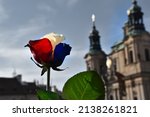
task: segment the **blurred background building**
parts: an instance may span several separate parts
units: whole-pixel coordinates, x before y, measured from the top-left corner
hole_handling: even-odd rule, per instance
[[[31,82],[28,82],[22,81],[22,75],[16,75],[12,77],[0,77],[0,100],[37,100],[38,98],[36,94],[36,91],[39,89],[46,89],[46,85],[42,84],[39,84],[39,83],[35,81]],[[58,93],[60,95],[61,93],[57,88],[56,86],[52,86],[51,89],[54,92]]]
[[[20,75],[16,75],[16,76],[8,78],[9,77],[0,77],[0,100],[24,100],[37,99],[36,94],[35,96],[36,92],[37,87],[35,82],[23,82],[22,80],[22,76]]]
[[[95,21],[93,21],[93,27],[92,32],[91,32],[89,37],[90,41],[90,48],[89,52],[85,55],[85,59],[87,68],[87,70],[96,70],[102,77],[105,83],[106,87],[106,99],[111,99],[120,100],[124,99],[131,100],[137,100],[150,99],[150,33],[146,30],[144,25],[143,18],[144,13],[143,13],[141,8],[138,4],[136,0],[132,0],[132,6],[127,10],[128,20],[124,25],[123,30],[124,32],[123,39],[113,45],[111,53],[107,55],[108,61],[107,60],[108,66],[108,70],[106,69],[106,55],[102,50],[100,44],[100,37],[97,30],[96,31]]]

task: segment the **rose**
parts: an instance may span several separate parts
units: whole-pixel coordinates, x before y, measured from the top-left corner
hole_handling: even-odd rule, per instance
[[[34,58],[36,61],[36,62],[32,59],[36,65],[42,68],[42,72],[41,75],[43,75],[50,67],[54,70],[60,71],[64,69],[62,69],[56,68],[62,64],[66,56],[70,54],[71,48],[68,44],[62,43],[60,43],[64,40],[64,36],[62,34],[50,33],[44,36],[39,40],[30,40],[28,44],[26,46],[30,48],[31,52],[32,53]]]

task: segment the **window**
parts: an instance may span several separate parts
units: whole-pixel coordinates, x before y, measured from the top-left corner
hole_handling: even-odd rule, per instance
[[[117,59],[115,57],[113,60],[113,70],[116,71],[117,71]]]
[[[129,52],[129,63],[133,63],[133,51],[131,49]]]
[[[86,63],[87,65],[87,71],[90,71],[90,62],[87,61]]]
[[[87,67],[87,71],[90,71],[90,68],[88,64]]]
[[[100,65],[100,73],[103,73],[103,67],[104,66]]]
[[[90,71],[90,67],[88,65],[87,67],[87,71]]]
[[[150,58],[149,49],[146,48],[145,51],[145,59],[146,61],[150,61]]]
[[[117,101],[119,99],[118,96],[118,89],[116,87],[115,92],[115,96]]]
[[[111,94],[110,96],[110,100],[113,100],[113,96]]]

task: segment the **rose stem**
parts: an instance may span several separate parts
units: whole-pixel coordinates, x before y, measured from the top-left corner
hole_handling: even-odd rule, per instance
[[[46,90],[49,91],[51,90],[50,85],[50,68],[49,66],[47,73],[47,85]]]

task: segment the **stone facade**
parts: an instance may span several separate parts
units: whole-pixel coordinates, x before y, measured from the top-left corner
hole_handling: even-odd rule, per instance
[[[144,26],[143,19],[143,14],[140,7],[137,5],[137,1],[135,0],[133,2],[133,3],[132,7],[128,10],[128,20],[124,27],[124,37],[122,41],[118,43],[116,43],[112,48],[112,52],[109,54],[109,58],[112,60],[112,64],[111,71],[114,72],[110,77],[115,77],[110,79],[109,78],[108,87],[108,94],[107,98],[110,99],[116,99],[139,100],[150,99],[150,33],[146,31]],[[122,80],[124,82],[125,86],[125,91],[124,89],[125,94],[120,96],[119,89],[120,89],[119,84],[118,78],[115,74],[115,72],[119,72],[123,75]]]
[[[128,19],[123,28],[124,34],[123,39],[119,42],[115,43],[112,47],[112,50],[110,54],[106,56],[100,45],[100,38],[99,33],[96,29],[95,22],[93,22],[93,28],[91,32],[89,37],[90,41],[90,48],[89,52],[85,55],[85,60],[87,68],[87,70],[93,70],[97,71],[98,74],[101,75],[105,83],[106,89],[106,99],[111,100],[120,100],[124,99],[129,100],[141,100],[150,99],[150,33],[146,30],[144,25],[143,18],[144,13],[142,11],[141,7],[138,5],[136,0],[133,0],[132,5],[127,11]],[[107,69],[106,66],[106,57],[110,58],[112,63],[111,68]]]
[[[150,58],[149,60],[150,54],[150,34],[148,33],[143,33],[143,34],[136,36],[132,36],[122,42],[120,46],[120,44],[116,45],[116,47],[122,46],[122,48],[114,50],[109,56],[113,63],[111,72],[112,71],[114,71],[114,69],[118,72],[122,73],[125,76],[123,80],[125,80],[126,92],[126,98],[124,99],[150,99],[150,92],[149,94],[150,88]],[[119,89],[117,79],[117,77],[114,82],[114,83],[111,84],[113,88],[111,89],[115,90],[117,90]],[[114,96],[114,92],[113,95],[114,99],[119,99]]]

